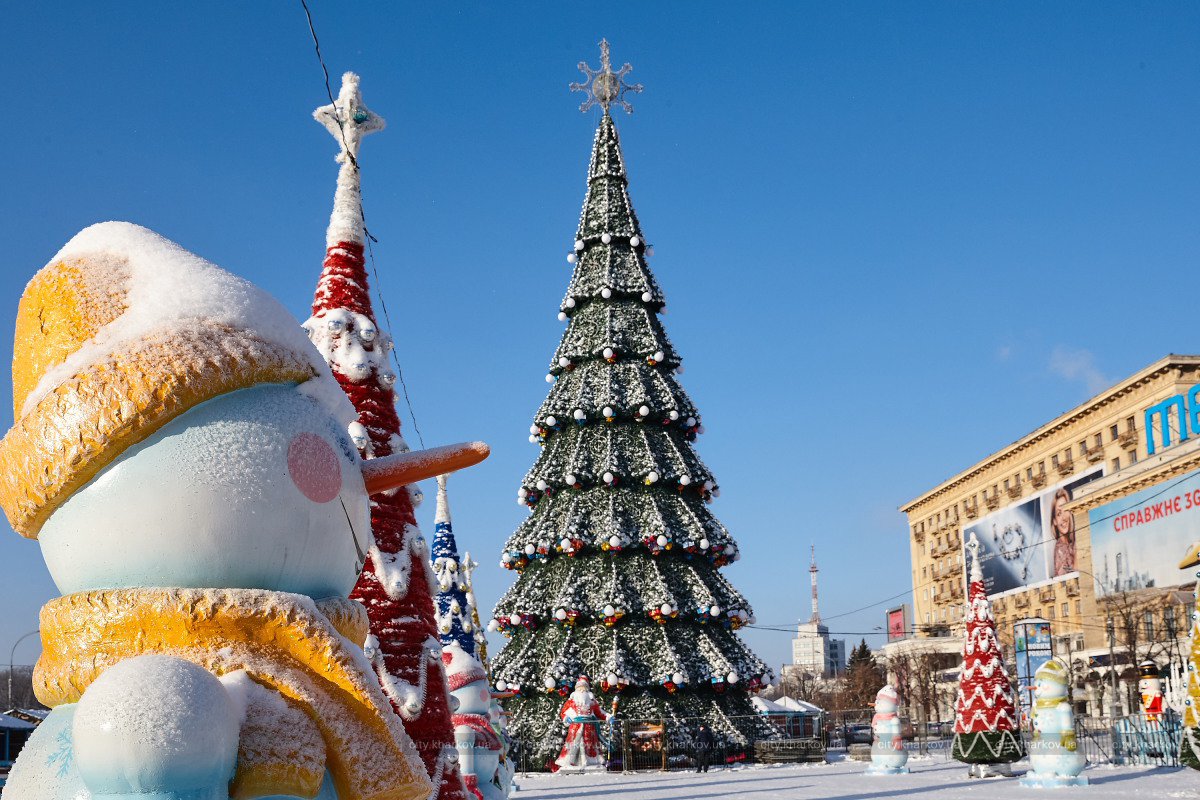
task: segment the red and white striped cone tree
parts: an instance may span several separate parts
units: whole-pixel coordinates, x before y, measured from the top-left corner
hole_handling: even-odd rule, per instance
[[[465,790],[458,770],[446,681],[437,634],[427,548],[413,513],[414,486],[411,491],[395,490],[371,495],[371,519],[374,541],[351,597],[366,605],[371,629],[365,648],[384,689],[419,752],[436,789],[433,796],[439,800],[466,800]],[[364,257],[365,237],[357,156],[361,137],[384,128],[384,121],[362,105],[358,75],[346,72],[337,102],[317,109],[313,116],[328,128],[340,145],[337,189],[326,240],[326,253],[309,320],[304,324],[311,339],[325,357],[359,416],[349,431],[364,458],[377,458],[409,449],[401,435],[393,387],[397,376],[387,367],[392,339],[375,324]]]
[[[973,535],[967,545],[970,563],[968,600],[963,658],[956,704],[956,716],[951,754],[955,759],[972,765],[970,775],[1006,774],[1006,765],[1025,756],[1022,740],[1018,734],[1012,685],[1005,668],[980,564],[978,539]]]

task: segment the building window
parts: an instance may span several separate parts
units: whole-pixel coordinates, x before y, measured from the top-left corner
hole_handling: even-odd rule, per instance
[[[1154,641],[1154,613],[1151,611],[1145,611],[1143,620],[1144,630],[1144,635],[1147,641],[1151,642]]]
[[[929,625],[931,621],[931,616],[930,612],[926,612],[925,617],[925,621],[926,625]]]
[[[1033,471],[1032,467],[1028,467],[1026,471],[1026,478],[1029,482],[1033,480]]]
[[[922,573],[921,575],[923,580],[926,579],[927,575],[927,566],[922,566]]]
[[[1094,443],[1097,448],[1102,448],[1103,444],[1102,434],[1097,432],[1094,436]]]
[[[1075,611],[1076,615],[1081,614],[1081,600],[1075,600]]]
[[[1165,631],[1168,637],[1173,638],[1177,637],[1175,608],[1172,606],[1167,606],[1163,612]]]
[[[1056,608],[1052,606],[1048,609],[1049,613],[1049,619],[1052,620],[1056,619]]]
[[[1126,424],[1127,430],[1132,432],[1136,430],[1136,424],[1135,417],[1130,416],[1126,420]]]
[[[1066,602],[1062,603],[1061,612],[1063,617],[1065,618],[1069,616],[1069,603]]]
[[[1059,465],[1059,456],[1056,454],[1051,457],[1051,461],[1052,467],[1057,468]]]
[[[1085,457],[1088,453],[1088,448],[1086,440],[1079,442],[1079,452],[1081,456]]]
[[[1119,429],[1117,424],[1113,424],[1110,428],[1111,441],[1116,441],[1119,437]]]
[[[1129,465],[1137,464],[1137,454],[1136,450],[1132,450],[1127,452],[1127,461]]]
[[[1118,457],[1113,459],[1111,463],[1111,467],[1114,472],[1119,471],[1121,467],[1120,462],[1120,458]]]

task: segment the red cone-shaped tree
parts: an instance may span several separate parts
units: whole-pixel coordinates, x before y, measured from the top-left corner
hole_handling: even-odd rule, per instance
[[[966,635],[963,648],[963,658],[956,704],[956,716],[951,755],[957,760],[971,764],[1004,764],[1016,761],[1024,756],[1024,749],[1017,728],[1012,685],[1005,669],[990,605],[984,585],[978,554],[979,543],[973,534],[967,546],[971,559],[968,609],[966,615]]]
[[[426,546],[413,514],[414,486],[411,491],[397,490],[371,496],[371,520],[374,542],[352,596],[368,609],[371,634],[365,647],[383,687],[424,761],[440,800],[466,800],[457,765],[447,687],[436,629]],[[341,165],[327,240],[326,256],[306,329],[359,414],[349,431],[364,458],[380,457],[409,449],[401,436],[393,388],[397,376],[387,367],[392,344],[388,335],[378,329],[372,310],[364,261],[364,234],[357,154],[361,137],[384,127],[383,120],[362,105],[357,76],[347,72],[336,104],[318,109],[313,115],[333,133],[342,149],[337,159]]]

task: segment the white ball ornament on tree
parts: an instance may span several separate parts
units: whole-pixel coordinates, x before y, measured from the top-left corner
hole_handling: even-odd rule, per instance
[[[586,413],[581,409],[576,409],[573,413],[573,418],[578,421],[582,421],[586,419]]]
[[[736,684],[739,679],[737,672],[731,670],[726,676],[727,682],[731,684]]]
[[[514,613],[510,615],[509,620],[510,624],[515,625],[519,625],[521,621],[521,617],[518,613]]]
[[[659,547],[665,547],[668,543],[668,539],[665,535],[659,534],[656,539],[656,542]]]
[[[608,539],[610,547],[614,548],[618,548],[621,544],[621,538],[614,534]]]
[[[650,471],[646,477],[646,483],[651,484],[656,483],[659,479],[659,474],[655,471]]]
[[[559,311],[557,315],[558,321],[567,321],[568,317],[565,311]]]
[[[660,607],[661,614],[668,615],[672,613],[673,609],[672,605],[668,602],[664,602]]]
[[[601,237],[602,243],[607,244],[611,243],[612,239],[611,235],[608,233],[603,233]]]
[[[604,287],[601,291],[601,297],[604,299],[610,299],[612,296],[612,290],[608,287]]]
[[[604,617],[611,617],[616,614],[616,610],[614,606],[610,605],[606,605],[602,610]]]
[[[619,677],[615,672],[611,672],[606,676],[607,682],[611,685],[616,685],[619,681]]]
[[[709,612],[711,616],[715,617],[719,617],[721,613],[721,608],[715,604],[711,607]]]
[[[607,418],[614,417],[615,413],[613,409],[609,406],[605,406],[602,411],[602,415]]]
[[[680,672],[675,672],[671,677],[673,683],[677,685],[681,685],[685,684],[686,680],[684,675]]]
[[[612,472],[605,472],[603,476],[604,482],[609,485],[613,484],[615,477]]]
[[[615,355],[615,351],[610,347],[605,347],[602,352],[602,356],[606,359],[612,359]]]
[[[630,238],[629,242],[631,246],[637,248],[641,243],[641,238],[635,235]]]
[[[708,550],[711,545],[710,541],[706,538],[702,538],[699,543],[700,550]]]
[[[545,381],[552,384],[556,381],[556,377],[552,374],[547,374],[545,377]]]
[[[560,542],[560,546],[564,551],[568,551],[572,549],[571,541],[567,538],[563,538]]]
[[[533,434],[530,434],[528,438],[529,442],[532,443],[536,443],[538,440],[538,436]]]
[[[665,355],[664,351],[658,350],[653,355],[653,359],[657,362],[661,362],[665,359]]]
[[[546,425],[549,427],[554,427],[557,423],[556,417],[552,415],[548,415],[545,419]]]
[[[558,364],[560,367],[565,368],[569,366],[571,362],[567,357],[563,356],[558,359]]]
[[[679,478],[679,483],[683,486],[690,485],[691,479],[689,475],[684,475]]]
[[[651,292],[647,291],[642,293],[641,297],[642,303],[647,303],[651,302],[652,298]]]
[[[491,632],[497,632],[499,629],[499,623],[494,619],[488,622],[487,630]]]
[[[532,543],[525,545],[524,550],[525,555],[533,556],[536,552],[536,547]]]
[[[577,257],[575,253],[571,253],[567,255],[567,262],[573,264],[577,262]]]
[[[679,412],[676,410],[670,410],[668,417],[673,421],[677,421],[680,416]]]
[[[559,621],[563,621],[567,619],[567,614],[566,610],[562,608],[558,608],[554,613],[555,619]]]
[[[545,491],[548,486],[547,482],[543,479],[539,479],[536,484],[537,489],[541,491]]]
[[[576,476],[572,473],[568,473],[564,475],[564,482],[569,486],[573,486],[576,482]]]
[[[557,686],[555,680],[551,677],[546,677],[543,682],[546,689],[553,689]]]
[[[585,247],[585,242],[581,239],[575,241],[574,245],[575,251],[582,251]]]
[[[638,415],[642,417],[646,417],[650,414],[650,410],[648,406],[643,405],[638,408]]]
[[[507,682],[503,679],[498,679],[495,684],[497,691],[501,692],[505,692],[508,688]]]
[[[540,434],[541,430],[536,424],[531,424],[530,429],[529,428],[531,434]]]

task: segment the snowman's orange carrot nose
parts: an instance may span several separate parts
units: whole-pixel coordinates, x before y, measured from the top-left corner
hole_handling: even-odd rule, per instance
[[[491,453],[489,448],[484,442],[469,442],[386,456],[362,461],[362,473],[368,493],[373,494],[402,486],[474,465],[485,459]]]

